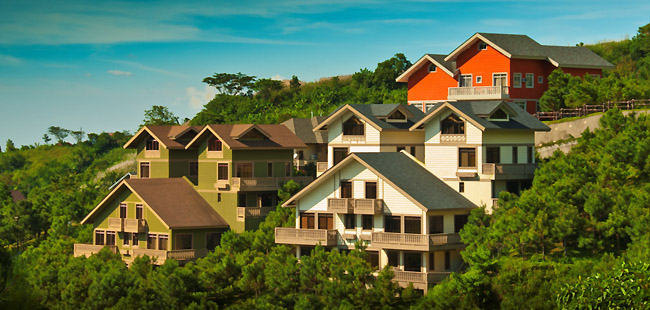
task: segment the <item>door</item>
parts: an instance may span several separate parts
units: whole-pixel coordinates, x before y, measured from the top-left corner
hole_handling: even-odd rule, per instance
[[[461,75],[459,79],[459,87],[472,87],[472,75]]]

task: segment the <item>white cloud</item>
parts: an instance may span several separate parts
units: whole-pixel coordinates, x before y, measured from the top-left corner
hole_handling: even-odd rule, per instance
[[[270,78],[271,80],[275,80],[282,81],[287,79],[278,74],[275,75]]]
[[[216,93],[216,88],[206,85],[203,90],[199,90],[193,87],[188,87],[185,89],[186,93],[186,97],[188,101],[189,106],[197,110],[201,109],[204,105],[215,97]]]
[[[118,70],[108,70],[107,72],[110,74],[117,76],[124,76],[129,77],[133,75],[131,72]]]
[[[19,65],[23,63],[23,60],[10,55],[4,54],[0,54],[0,65]]]

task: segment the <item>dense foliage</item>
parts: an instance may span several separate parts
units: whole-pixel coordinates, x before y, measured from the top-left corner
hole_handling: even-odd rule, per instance
[[[540,106],[543,111],[556,111],[562,108],[570,108],[581,107],[586,104],[601,104],[608,101],[619,101],[635,99],[650,99],[650,23],[639,28],[637,35],[631,39],[619,41],[606,42],[585,46],[615,65],[614,70],[605,70],[602,78],[597,78],[587,75],[583,77],[576,77],[563,73],[561,69],[557,69],[548,76],[549,87],[540,100]]]

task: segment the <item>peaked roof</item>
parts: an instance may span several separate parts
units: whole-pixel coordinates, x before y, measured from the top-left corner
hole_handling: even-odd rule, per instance
[[[143,127],[122,147],[127,148],[134,148],[136,141],[144,137],[148,134],[154,138],[168,149],[184,149],[188,141],[177,140],[189,131],[200,132],[203,128],[203,126],[175,125],[148,125]]]
[[[424,113],[419,109],[411,105],[399,104],[346,104],[339,107],[334,111],[323,121],[313,129],[315,131],[320,130],[324,127],[340,117],[345,111],[349,111],[353,113],[358,117],[364,120],[379,131],[385,130],[402,130],[410,128],[411,125],[417,122],[424,117]],[[387,122],[385,118],[398,109],[402,111],[407,115],[407,122],[403,123],[397,122]]]
[[[129,190],[143,201],[169,229],[190,228],[227,227],[227,223],[194,189],[186,179],[182,178],[161,178],[159,179],[126,179],[108,195],[82,220],[81,224],[91,223],[93,219],[106,204],[111,199],[117,195],[120,191]]]
[[[292,132],[286,126],[279,124],[211,124],[205,126],[201,132],[191,141],[184,148],[188,148],[196,144],[199,139],[209,133],[214,135],[231,149],[288,149],[303,148],[307,146]],[[240,138],[252,130],[258,130],[269,139],[262,140],[240,140]]]
[[[525,35],[515,34],[481,33],[476,33],[445,57],[445,61],[454,61],[458,55],[467,49],[474,43],[479,40],[483,41],[509,58],[540,59],[547,60],[557,67],[586,68],[597,68],[601,69],[614,67],[613,65],[604,59],[585,47],[565,46],[552,46],[542,45]]]
[[[313,130],[320,122],[324,121],[328,117],[324,116],[318,116],[310,118],[292,118],[282,123],[284,125],[298,137],[304,143],[316,144],[317,143],[327,143],[327,132],[323,131],[318,131],[314,132]]]
[[[408,78],[414,73],[421,69],[425,65],[432,63],[452,77],[456,75],[456,67],[455,62],[451,61],[445,61],[446,55],[438,54],[425,54],[414,64],[398,77],[396,79],[397,82],[408,82]]]
[[[284,208],[306,194],[314,187],[321,183],[325,182],[328,178],[353,161],[357,161],[393,187],[414,203],[424,210],[435,210],[458,209],[477,208],[474,204],[434,175],[416,159],[405,152],[383,152],[379,153],[353,153],[318,178],[283,204]]]
[[[539,131],[550,131],[550,128],[531,115],[526,112],[514,103],[502,101],[456,101],[454,102],[445,102],[437,103],[432,107],[424,118],[410,128],[410,130],[415,130],[420,126],[424,124],[447,108],[453,111],[472,123],[481,130],[492,129],[519,129]],[[488,116],[501,107],[505,107],[510,116],[508,121],[494,121],[488,120]]]

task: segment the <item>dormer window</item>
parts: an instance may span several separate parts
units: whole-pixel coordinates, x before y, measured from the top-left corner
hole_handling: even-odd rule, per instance
[[[387,117],[387,122],[402,122],[402,123],[407,121],[407,117],[400,111],[398,110],[396,111]]]
[[[153,137],[149,137],[146,141],[145,151],[146,150],[159,150],[159,142],[155,139]]]
[[[478,50],[486,50],[487,48],[487,43],[481,41],[481,42],[478,43]]]
[[[509,120],[509,116],[507,112],[506,112],[501,108],[497,110],[488,117],[488,120],[493,121],[507,121]]]
[[[343,135],[350,135],[363,136],[364,134],[364,123],[355,116],[352,116],[352,117],[345,121],[343,125]]]
[[[243,141],[263,140],[268,139],[268,137],[258,130],[254,128],[239,138],[238,140]]]
[[[430,73],[438,71],[437,70],[437,66],[435,64],[431,64],[428,68],[428,72]]]
[[[441,130],[442,134],[465,134],[465,122],[456,115],[455,114],[451,114],[441,122]]]
[[[222,151],[222,143],[219,139],[215,137],[211,137],[208,141],[208,151]]]

